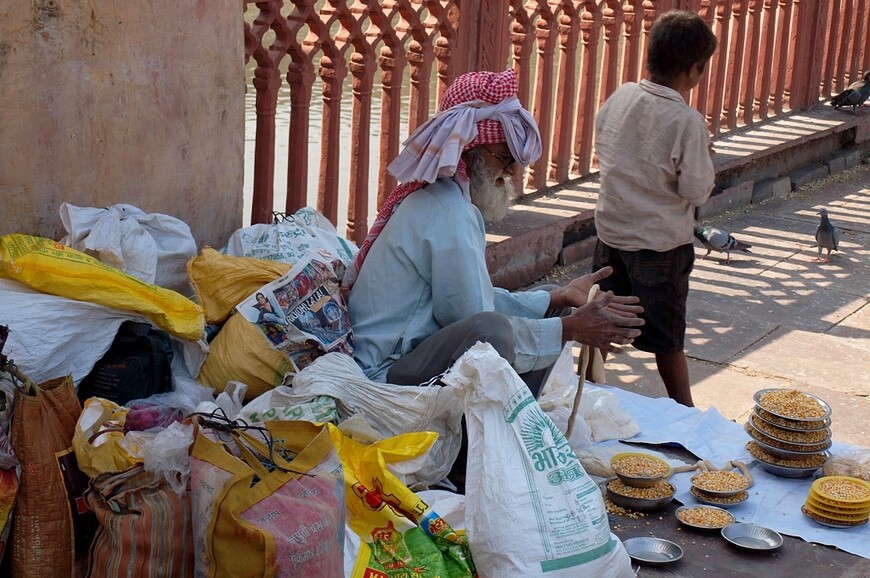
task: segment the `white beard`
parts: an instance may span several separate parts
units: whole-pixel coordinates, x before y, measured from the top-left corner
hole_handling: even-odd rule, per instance
[[[510,205],[514,197],[514,185],[512,176],[501,170],[492,170],[482,162],[475,162],[469,167],[470,191],[471,201],[480,211],[485,221],[490,222],[500,221],[506,216]]]

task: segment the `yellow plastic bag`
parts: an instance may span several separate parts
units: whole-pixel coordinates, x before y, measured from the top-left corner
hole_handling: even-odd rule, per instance
[[[369,444],[361,444],[344,435],[340,429],[331,424],[326,424],[341,461],[345,476],[348,525],[362,540],[351,578],[386,578],[403,575],[419,578],[471,578],[477,576],[465,536],[453,530],[451,526],[387,469],[387,464],[411,459],[427,452],[438,436],[431,432],[415,432],[392,437]]]
[[[141,315],[152,321],[157,326],[178,337],[195,341],[203,336],[204,321],[200,306],[174,291],[146,283],[115,268],[107,265],[81,252],[50,239],[22,234],[10,234],[0,237],[0,278],[12,279],[44,293],[97,304]]]
[[[286,374],[295,371],[289,358],[280,351],[271,347],[257,326],[251,323],[239,314],[231,316],[209,346],[209,354],[204,362],[196,379],[205,386],[214,388],[218,393],[223,391],[229,381],[238,381],[247,385],[245,399],[250,400],[281,384]]]
[[[130,455],[120,443],[125,437],[123,427],[128,409],[103,398],[93,397],[86,400],[81,414],[76,424],[72,442],[79,468],[91,478],[106,472],[121,472],[143,461]]]
[[[292,268],[291,264],[283,262],[225,255],[209,247],[204,247],[200,254],[188,262],[188,274],[198,300],[203,309],[207,322],[219,324],[227,320],[235,307],[264,285],[287,274]]]
[[[252,434],[237,430],[212,431],[200,421],[191,454],[191,491],[197,575],[228,578],[277,576],[332,577],[343,576],[344,519],[344,487],[340,462],[336,455],[328,432],[306,422],[280,422],[287,441],[277,439],[270,447]],[[282,458],[279,451],[288,445],[300,450],[292,461]],[[218,434],[225,442],[217,441]]]

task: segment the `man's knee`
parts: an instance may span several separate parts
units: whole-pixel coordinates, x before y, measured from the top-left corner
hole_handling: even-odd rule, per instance
[[[480,341],[489,343],[500,355],[512,364],[515,356],[515,345],[513,328],[509,320],[505,315],[494,312],[481,312],[468,319],[469,341]]]

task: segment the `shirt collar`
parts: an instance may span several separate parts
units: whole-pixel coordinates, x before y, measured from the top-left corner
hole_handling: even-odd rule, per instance
[[[642,79],[639,84],[642,89],[649,93],[654,95],[683,103],[686,101],[680,93],[670,88],[650,81],[646,79]]]

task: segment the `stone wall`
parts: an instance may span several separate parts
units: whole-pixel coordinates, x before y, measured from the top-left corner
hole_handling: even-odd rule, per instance
[[[57,239],[65,234],[57,214],[61,203],[101,207],[124,202],[146,211],[172,215],[188,222],[199,245],[220,245],[242,222],[244,119],[244,59],[241,8],[238,0],[151,0],[143,3],[118,0],[35,0],[23,2],[2,2],[0,12],[0,234],[23,232]]]

